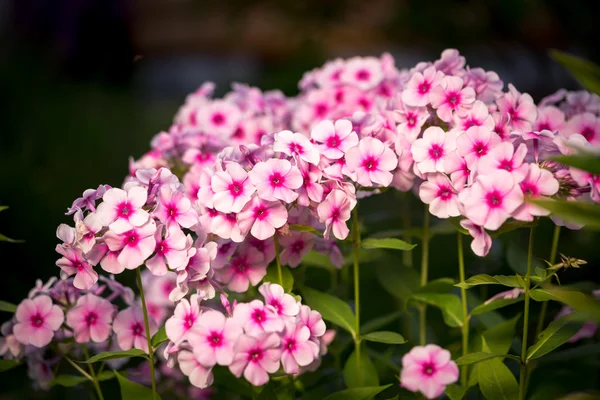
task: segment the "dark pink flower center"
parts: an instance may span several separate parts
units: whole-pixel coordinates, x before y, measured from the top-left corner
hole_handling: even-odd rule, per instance
[[[551,130],[550,127],[550,126],[547,122],[543,122],[538,125],[538,129],[539,131],[546,130]]]
[[[219,113],[215,113],[214,115],[213,113],[212,120],[213,124],[217,125],[221,125],[224,124],[225,120],[225,116],[223,114]]]
[[[364,69],[360,69],[362,70],[357,71],[356,75],[356,79],[360,81],[366,81],[370,78],[371,74],[368,70]]]
[[[454,108],[460,103],[460,99],[461,99],[460,93],[454,92],[449,92],[447,95],[446,99],[448,104],[453,108]]]
[[[320,103],[315,105],[315,114],[320,117],[324,117],[326,114],[328,110],[328,109],[327,105]]]
[[[94,312],[90,312],[86,317],[85,322],[86,320],[87,325],[90,326],[95,324],[98,318],[97,314]]]
[[[412,128],[413,127],[416,125],[416,119],[414,114],[410,113],[411,114],[408,114],[406,119],[407,121],[407,125]]]
[[[280,173],[276,172],[270,176],[270,181],[272,186],[277,187],[283,186],[285,180],[283,176]]]
[[[177,206],[170,204],[167,208],[167,213],[170,218],[174,218],[178,213]]]
[[[538,186],[530,182],[524,182],[521,184],[521,188],[524,194],[530,196],[539,194],[538,193]]]
[[[135,323],[132,327],[132,331],[134,336],[141,336],[143,332],[143,328],[141,324],[139,323]]]
[[[125,235],[126,244],[131,247],[136,247],[139,241],[139,237],[136,231],[132,230],[128,232]]]
[[[437,144],[432,144],[429,150],[429,154],[432,159],[437,160],[443,157],[444,153],[444,151],[443,147]]]
[[[294,142],[292,142],[288,144],[288,146],[289,150],[293,153],[302,154],[303,152],[303,147],[300,145]]]
[[[368,157],[363,160],[363,166],[366,170],[370,171],[372,170],[376,170],[378,165],[378,160],[371,156]]]
[[[190,313],[191,314],[187,314],[184,319],[184,322],[186,329],[189,329],[194,325],[196,318],[194,314]]]
[[[263,353],[262,349],[257,348],[252,350],[248,353],[248,360],[252,362],[257,362],[262,359],[263,355]]]
[[[155,250],[158,254],[163,255],[169,252],[169,247],[166,241],[158,241],[157,244],[155,248]]]
[[[299,253],[304,249],[305,245],[303,241],[301,240],[294,242],[291,247],[293,253]]]
[[[262,220],[266,218],[268,214],[268,213],[267,209],[263,206],[260,206],[256,208],[254,212],[256,220],[257,219]]]
[[[581,135],[585,137],[588,141],[590,141],[594,138],[596,133],[594,129],[591,127],[588,126],[581,130]]]
[[[371,101],[365,97],[361,97],[358,101],[358,104],[365,109],[367,109],[370,107],[371,103]]]
[[[279,300],[274,298],[273,297],[269,303],[269,305],[270,305],[275,308],[279,315],[282,309],[282,306]]]
[[[286,344],[285,345],[285,349],[286,347],[289,351],[293,351],[296,347],[296,341],[294,338],[290,338],[291,339],[288,339]]]
[[[433,375],[435,372],[435,366],[431,363],[427,363],[423,364],[423,373],[429,376]]]
[[[214,331],[213,330],[210,334],[209,339],[209,343],[211,347],[220,347],[222,344],[222,340],[223,338],[221,333]]]
[[[336,148],[340,145],[340,141],[338,136],[335,134],[334,134],[327,139],[326,143],[329,148]]]
[[[40,313],[36,313],[36,314],[31,316],[30,318],[31,324],[35,327],[40,327],[43,325],[44,321],[44,320]]]
[[[503,197],[497,190],[493,190],[493,191],[487,193],[486,196],[486,201],[489,207],[492,208],[498,208],[502,206],[502,203]]]
[[[340,212],[339,208],[334,208],[331,212],[331,219],[334,221],[338,220],[340,216]]]
[[[118,218],[123,218],[128,219],[130,214],[132,210],[131,204],[128,202],[121,202],[117,207],[117,212]]]
[[[474,152],[479,156],[483,156],[487,154],[488,150],[488,146],[485,144],[481,142],[476,142],[473,147]]]
[[[260,324],[266,320],[266,313],[261,309],[255,309],[252,315],[252,319],[256,322]]]
[[[429,82],[425,81],[418,86],[418,92],[421,94],[425,94],[429,92],[430,88],[431,87]]]
[[[510,172],[513,170],[513,164],[512,160],[502,160],[500,163],[499,168]]]
[[[84,270],[84,266],[82,262],[80,261],[76,261],[73,263],[73,267],[74,267],[78,270],[76,271],[80,271]]]
[[[453,193],[450,187],[446,186],[440,186],[438,190],[437,196],[443,200],[445,200],[445,201],[451,198],[453,194]]]

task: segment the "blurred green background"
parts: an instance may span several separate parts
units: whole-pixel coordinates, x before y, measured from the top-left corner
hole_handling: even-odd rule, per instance
[[[55,229],[60,223],[73,221],[62,213],[86,189],[105,183],[119,186],[127,172],[128,156],[138,157],[148,150],[151,136],[168,127],[180,103],[206,79],[219,83],[217,94],[225,93],[231,81],[242,81],[267,89],[281,88],[287,95],[294,95],[303,72],[323,64],[330,57],[390,53],[396,58],[397,67],[410,67],[422,60],[434,60],[445,47],[457,47],[467,58],[467,64],[497,71],[505,83],[513,82],[519,90],[531,93],[536,100],[562,87],[577,89],[576,82],[547,56],[547,49],[556,48],[600,61],[599,30],[593,1],[497,0],[493,1],[351,0],[292,1],[152,0],[0,0],[0,204],[11,207],[0,214],[0,233],[26,242],[18,244],[0,243],[0,260],[4,273],[0,283],[0,299],[18,303],[35,283],[35,279],[57,275]],[[583,270],[565,273],[565,282],[579,279],[598,280],[593,271],[599,265],[598,235],[584,232],[564,232],[559,251],[590,261]],[[507,270],[507,248],[523,252],[528,232],[513,232],[496,244],[489,259],[467,258],[468,274]],[[401,204],[390,192],[379,199],[370,199],[360,208],[371,231],[400,226]],[[364,321],[374,317],[383,309],[393,310],[395,306],[390,296],[381,291],[372,266],[364,269]],[[436,237],[432,243],[431,278],[456,275],[454,236]],[[28,386],[23,369],[0,377],[0,399],[45,398],[49,395],[14,391],[19,385]],[[543,223],[536,236],[536,257],[548,258],[552,229],[550,223]],[[439,323],[434,336],[442,345],[456,339]],[[82,392],[71,392],[55,391],[59,398],[81,398]],[[413,201],[411,212],[417,225],[421,214],[420,205]]]

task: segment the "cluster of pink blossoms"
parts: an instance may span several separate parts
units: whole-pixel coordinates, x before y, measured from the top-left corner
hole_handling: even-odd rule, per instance
[[[284,373],[296,375],[308,370],[315,370],[320,364],[320,357],[327,352],[327,345],[334,339],[335,331],[326,331],[326,326],[320,314],[299,302],[279,285],[264,282],[259,289],[264,301],[256,299],[246,303],[229,303],[226,296],[221,297],[226,313],[200,306],[200,297],[193,294],[189,300],[184,299],[178,303],[173,316],[166,321],[166,332],[170,342],[165,350],[165,357],[169,359],[171,367],[176,363],[194,386],[204,388],[212,384],[213,380],[212,369],[215,365],[227,366],[234,376],[242,377],[255,386],[265,385],[269,380],[269,374],[274,374],[282,367]]]

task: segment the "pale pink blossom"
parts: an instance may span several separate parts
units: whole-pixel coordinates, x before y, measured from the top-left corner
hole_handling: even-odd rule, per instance
[[[198,360],[195,354],[187,350],[182,350],[177,353],[177,359],[179,367],[183,373],[188,377],[192,385],[199,388],[206,388],[213,384],[214,378],[211,368],[203,366]]]
[[[282,266],[283,265],[288,265],[293,268],[296,268],[301,262],[303,257],[310,252],[313,247],[315,238],[314,234],[306,232],[291,232],[291,235],[283,235],[278,238],[282,248],[280,256]]]
[[[78,299],[76,305],[67,312],[66,319],[67,325],[73,329],[73,334],[76,342],[81,343],[88,343],[90,340],[96,343],[101,343],[107,340],[112,331],[111,326],[116,308],[111,302],[101,297],[88,293]]]
[[[477,95],[477,99],[487,104],[494,102],[499,97],[502,95],[503,82],[500,79],[497,73],[492,71],[486,71],[481,68],[471,68],[467,67],[466,70],[465,81],[465,85],[473,87]]]
[[[472,127],[484,127],[490,130],[494,130],[494,119],[490,114],[487,106],[483,102],[476,100],[470,109],[466,109],[461,115],[455,113],[454,120],[454,124],[457,129],[465,131]]]
[[[265,304],[259,300],[253,300],[248,303],[241,303],[236,306],[233,311],[233,318],[243,327],[245,332],[250,335],[255,336],[263,332],[281,332],[284,328],[284,320],[279,316],[274,307]]]
[[[176,305],[173,316],[168,319],[165,324],[165,329],[167,337],[176,344],[188,338],[190,331],[197,327],[198,320],[201,314],[199,295],[195,294],[190,297],[189,301],[184,298]]]
[[[305,305],[301,305],[299,314],[300,320],[309,330],[312,338],[319,338],[323,336],[326,332],[326,326],[324,322],[320,313],[316,311]]]
[[[76,233],[77,243],[84,253],[90,252],[96,243],[96,234],[100,232],[103,227],[102,223],[96,213],[90,213],[82,220],[76,221],[75,231]]]
[[[223,138],[229,138],[234,134],[238,125],[242,118],[242,114],[237,106],[230,102],[223,100],[216,100],[198,109],[196,115],[196,119],[199,127],[208,134]]]
[[[489,175],[498,170],[503,170],[509,172],[518,183],[523,180],[527,172],[527,168],[524,162],[524,160],[527,154],[527,147],[523,142],[515,149],[512,143],[506,142],[502,142],[491,149],[486,156],[482,157],[478,162],[477,167],[478,174]]]
[[[255,196],[248,202],[242,211],[238,215],[238,221],[241,231],[245,233],[250,232],[256,238],[260,240],[264,240],[275,235],[275,229],[281,228],[287,221],[288,214],[286,208],[278,201],[267,201]]]
[[[289,156],[295,156],[309,163],[316,165],[319,163],[320,157],[319,152],[306,136],[301,133],[294,133],[288,130],[285,130],[275,134],[274,138],[273,151],[283,153]]]
[[[340,80],[344,83],[354,86],[362,90],[368,90],[373,88],[379,84],[384,78],[381,62],[376,57],[355,57],[348,60],[340,76]]]
[[[273,159],[257,163],[249,173],[250,181],[256,186],[257,194],[261,199],[269,201],[281,200],[287,203],[293,202],[299,195],[294,191],[301,187],[303,182],[302,176],[297,167],[292,165],[288,160],[282,159]]]
[[[444,132],[441,128],[433,126],[426,129],[422,138],[415,140],[412,144],[410,149],[417,168],[421,173],[440,172],[444,172],[444,161],[447,156],[456,149],[456,135],[452,132]]]
[[[148,343],[145,330],[143,312],[140,307],[129,307],[119,312],[116,316],[113,322],[113,330],[117,336],[117,342],[121,350],[127,350],[134,348],[148,352]],[[157,324],[153,317],[148,315],[149,323],[150,336],[153,336],[157,331]]]
[[[158,193],[158,204],[155,211],[153,213],[163,224],[167,225],[178,224],[182,227],[186,228],[190,228],[198,223],[198,216],[196,212],[192,207],[190,200],[186,198],[184,193],[178,191],[174,191],[167,188],[163,188]]]
[[[463,228],[467,229],[469,233],[473,239],[471,243],[471,248],[474,254],[480,257],[486,256],[489,252],[492,244],[492,240],[490,236],[483,227],[475,224],[471,221],[467,219],[463,219],[460,223]]]
[[[300,310],[298,301],[293,297],[285,292],[282,286],[274,283],[265,282],[260,286],[259,291],[263,296],[265,300],[265,304],[273,307],[277,314],[282,317],[294,317],[298,314]]]
[[[458,191],[462,190],[466,185],[470,185],[471,181],[472,173],[467,164],[466,160],[459,155],[457,151],[452,151],[444,160],[443,167],[446,174],[450,175],[450,179],[454,188]]]
[[[24,299],[18,306],[15,315],[17,321],[13,328],[14,335],[17,341],[25,345],[32,345],[39,348],[47,346],[51,341],[54,336],[54,332],[60,328],[64,321],[64,314],[60,307],[52,303],[52,299],[46,295],[40,295],[32,299]]]
[[[234,356],[234,345],[243,332],[241,325],[235,319],[227,318],[221,313],[213,310],[209,310],[201,314],[194,329],[190,332],[188,340],[192,346],[197,359],[204,366],[211,367],[216,364],[224,366],[228,366],[232,363]]]
[[[520,288],[515,288],[513,289],[501,292],[491,297],[482,304],[489,304],[494,301],[496,300],[503,299],[517,299],[520,295],[524,293],[524,290]]]
[[[346,193],[342,190],[334,189],[328,194],[323,202],[318,205],[317,210],[320,222],[327,224],[324,233],[324,238],[329,239],[331,231],[338,240],[343,240],[349,235],[349,230],[345,222],[350,219],[352,205]]]
[[[459,155],[464,158],[469,169],[474,169],[480,159],[489,153],[489,151],[502,141],[499,136],[488,128],[480,126],[472,126],[466,130],[466,132],[458,136],[456,140],[456,148]]]
[[[233,375],[239,378],[243,375],[253,386],[260,386],[266,384],[269,380],[269,373],[274,373],[279,369],[281,356],[280,343],[280,337],[275,333],[264,333],[254,337],[246,335],[241,335],[235,345],[235,356],[233,361],[229,368]]]
[[[400,377],[401,386],[413,392],[421,392],[427,399],[433,399],[441,395],[444,391],[447,385],[451,384],[457,381],[459,377],[459,371],[455,362],[451,360],[450,352],[434,344],[430,344],[425,346],[415,346],[402,358],[402,369]]]
[[[426,107],[413,107],[400,103],[397,109],[393,110],[396,112],[397,132],[405,135],[410,142],[416,140],[419,135],[424,124],[430,116],[430,115]],[[396,148],[396,152],[398,153],[398,148]]]
[[[369,187],[378,184],[382,186],[389,186],[393,178],[391,171],[396,168],[398,161],[396,155],[389,147],[384,145],[380,140],[372,137],[366,137],[361,139],[358,145],[348,150],[346,157],[346,161],[348,168],[351,172],[356,174],[356,182],[363,186]]]
[[[239,243],[243,241],[247,232],[243,232],[238,221],[238,215],[234,213],[230,213],[226,214],[222,213],[217,213],[213,218],[211,226],[211,232],[224,239],[230,239],[235,242]]]
[[[134,269],[143,264],[148,257],[154,252],[156,244],[156,240],[154,236],[156,229],[156,223],[151,219],[144,225],[119,234],[109,230],[104,236],[104,240],[110,251],[115,252],[120,250],[117,260],[119,264],[127,269]]]
[[[475,100],[475,91],[470,87],[463,87],[463,81],[460,77],[452,76],[446,76],[441,81],[439,85],[433,88],[429,96],[431,104],[436,110],[437,115],[443,122],[451,122],[453,119],[453,112],[458,113],[458,115],[463,115],[465,109],[470,108]]]
[[[437,71],[435,67],[431,66],[426,69],[422,72],[417,72],[413,74],[402,94],[402,101],[410,106],[417,107],[423,107],[429,104],[430,100],[430,94],[433,88],[439,85],[444,75],[441,71]]]
[[[589,143],[598,145],[600,142],[600,118],[591,113],[586,113],[582,114],[579,114],[570,119],[563,132],[568,136],[574,134],[581,134]]]
[[[319,354],[319,346],[314,342],[310,340],[310,331],[308,327],[302,324],[296,324],[291,321],[286,321],[284,330],[281,335],[281,363],[286,374],[298,374],[301,367],[309,366]]]
[[[267,263],[265,263],[263,254],[254,248],[249,246],[231,258],[230,262],[218,271],[218,275],[221,281],[226,284],[229,289],[235,292],[242,293],[247,291],[250,284],[255,287],[263,278],[266,274]]]
[[[147,192],[145,188],[137,186],[132,186],[127,191],[117,188],[112,188],[106,191],[103,197],[103,201],[98,207],[96,213],[101,223],[105,226],[109,226],[110,230],[118,234],[143,225],[149,220],[149,213],[141,208],[146,204],[147,196]]]
[[[56,251],[63,256],[58,260],[56,261],[56,265],[61,269],[65,277],[75,274],[75,278],[72,284],[77,288],[83,290],[89,289],[98,281],[98,274],[93,268],[93,267],[84,256],[80,248],[68,247],[66,248],[60,245],[56,245]]]
[[[509,92],[505,94],[497,100],[498,110],[503,114],[508,115],[508,123],[512,130],[523,131],[530,131],[537,117],[537,109],[531,96],[526,93],[520,93],[512,84],[508,84]]]
[[[172,225],[168,226],[160,225],[156,230],[154,237],[156,242],[155,249],[155,255],[145,262],[146,265],[153,275],[158,276],[164,275],[168,272],[168,268],[173,269],[179,269],[187,263],[189,257],[188,253],[191,243],[191,236],[190,240],[177,225]]]
[[[309,206],[311,201],[318,203],[322,201],[323,195],[323,187],[320,183],[323,174],[321,169],[317,166],[312,164],[300,161],[298,164],[303,180],[302,186],[297,190],[298,196],[297,201],[298,205],[305,207]]]
[[[324,120],[315,125],[311,131],[311,138],[318,144],[317,147],[321,154],[330,159],[333,160],[342,158],[348,150],[358,144],[358,136],[353,130],[352,123],[346,119],[335,120],[335,124],[330,120]]]
[[[565,116],[563,112],[557,108],[553,106],[547,106],[545,107],[538,107],[537,112],[537,118],[533,126],[533,131],[537,131],[548,130],[552,132],[562,132],[565,125]]]
[[[218,171],[211,177],[211,186],[213,193],[213,203],[215,209],[223,213],[239,213],[250,199],[252,195],[256,190],[249,180],[247,172],[238,163],[231,163],[226,166],[225,171]]]
[[[456,190],[453,187],[450,179],[443,174],[439,173],[434,173],[427,176],[427,180],[420,185],[419,190],[419,197],[425,204],[429,204],[429,212],[439,218],[455,217],[460,215],[458,197]]]
[[[536,164],[525,164],[527,167],[527,173],[523,181],[519,183],[521,190],[526,198],[524,203],[520,207],[513,212],[513,218],[524,221],[533,221],[535,216],[541,216],[550,215],[549,211],[527,201],[530,199],[538,199],[544,196],[551,196],[557,193],[559,189],[559,183],[551,172],[541,168]]]

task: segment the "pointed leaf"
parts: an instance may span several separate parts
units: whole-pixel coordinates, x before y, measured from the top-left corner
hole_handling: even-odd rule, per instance
[[[307,287],[303,287],[302,291],[304,302],[313,309],[320,312],[323,318],[324,319],[334,323],[345,329],[352,334],[353,338],[356,336],[355,325],[355,318],[351,308],[348,304],[336,297]]]
[[[368,249],[377,249],[375,248],[392,249],[406,251],[411,250],[416,247],[416,244],[410,244],[402,240],[395,238],[368,238],[361,241],[361,243],[363,248]]]
[[[256,398],[258,400],[278,400],[277,396],[272,386],[270,385],[266,385],[260,393]]]
[[[356,350],[353,352],[347,360],[343,372],[345,384],[349,388],[353,388],[369,386],[379,386],[379,379],[376,368],[368,356],[365,348],[363,346],[360,356],[360,366],[357,362]]]
[[[17,309],[17,305],[8,302],[2,301],[0,301],[0,311],[8,312],[11,313],[15,313]]]
[[[527,356],[527,360],[539,358],[549,353],[567,342],[581,329],[582,323],[575,323],[570,315],[565,315],[551,322],[545,330],[540,333],[537,342],[528,348]]]
[[[314,227],[306,225],[294,224],[290,224],[288,229],[300,232],[306,232],[313,233],[319,235],[321,235],[321,233],[317,231]]]
[[[468,289],[472,287],[480,285],[495,284],[502,285],[515,288],[520,288],[522,287],[518,280],[517,276],[506,276],[498,275],[492,276],[485,274],[479,274],[481,275],[476,275],[468,279],[464,282],[461,282],[455,285],[456,286],[462,288]]]
[[[402,344],[407,342],[400,334],[394,332],[388,331],[380,331],[378,332],[374,332],[366,334],[362,336],[363,339],[368,341],[375,342],[390,344]]]
[[[0,372],[3,372],[14,368],[22,364],[14,360],[0,359]]]
[[[103,352],[92,356],[89,360],[80,362],[85,363],[94,363],[100,361],[104,361],[113,359],[128,358],[135,357],[148,358],[148,354],[143,351],[138,349],[132,349],[125,351],[121,351]]]
[[[456,283],[454,279],[450,278],[440,278],[428,282],[427,284],[419,289],[418,292],[423,293],[447,293],[451,292],[454,287],[455,283]]]
[[[56,386],[73,387],[80,384],[89,381],[86,377],[79,375],[58,375],[50,382],[50,386]],[[103,381],[111,379],[115,377],[114,371],[104,371],[97,376],[98,381]]]
[[[151,388],[147,387],[135,382],[129,380],[115,370],[114,373],[118,380],[121,392],[121,396],[123,400],[160,400],[160,396],[157,394],[154,396]]]
[[[486,352],[477,352],[475,353],[471,353],[464,356],[460,357],[456,360],[456,364],[460,366],[461,365],[467,365],[474,364],[489,360],[496,358],[504,358],[506,357],[520,361],[520,358],[516,356],[507,354],[498,354]]]
[[[383,386],[377,386],[354,388],[348,389],[333,393],[324,398],[323,400],[367,400],[372,398],[376,395],[380,393],[391,386],[393,386],[390,384]]]
[[[0,206],[0,212],[1,212],[9,208],[9,206]]]
[[[533,203],[543,208],[548,210],[553,214],[566,220],[585,225],[586,228],[597,231],[600,230],[600,205],[593,203],[578,201],[552,200],[529,200]]]
[[[515,377],[505,364],[500,359],[496,358],[479,364],[477,369],[479,386],[481,391],[487,400],[514,400],[518,398],[519,390],[519,386]],[[483,345],[484,351],[490,351],[484,338]]]
[[[507,354],[513,341],[515,334],[516,326],[522,316],[520,314],[513,318],[486,330],[482,335],[482,340],[485,340],[486,344],[490,350],[486,351],[497,354]]]
[[[162,326],[151,339],[151,343],[153,347],[157,347],[164,342],[168,341],[169,340],[166,334],[166,331],[164,326]]]
[[[482,304],[476,307],[471,311],[471,315],[479,315],[485,313],[517,303],[523,301],[523,297],[519,297],[515,299],[498,299],[494,300],[487,304]]]
[[[565,165],[574,167],[581,170],[587,171],[593,174],[600,175],[600,157],[597,155],[590,152],[578,152],[577,154],[552,157],[553,160]]]
[[[417,271],[413,268],[411,268],[395,265],[388,263],[381,263],[376,266],[376,275],[379,282],[388,293],[397,298],[406,301],[411,295],[419,290],[419,277]]]
[[[530,292],[531,298],[537,301],[543,301],[554,300],[567,305],[582,315],[582,317],[599,322],[600,322],[600,301],[594,297],[575,290],[570,290],[555,286],[551,286],[543,289],[535,289]]]
[[[25,240],[20,240],[12,239],[2,234],[0,234],[0,242],[18,243],[23,243],[24,241]]]
[[[468,389],[468,388],[463,387],[455,384],[451,384],[446,387],[445,391],[446,395],[451,399],[449,400],[461,400],[465,395]]]
[[[281,266],[283,283],[283,287],[285,291],[289,293],[292,291],[294,283],[294,278],[289,268],[285,266]],[[279,273],[276,265],[272,265],[267,269],[267,273],[263,280],[265,282],[269,282],[273,283],[280,284]]]
[[[367,322],[361,326],[360,331],[365,334],[374,331],[383,327],[398,319],[403,314],[400,310],[392,313],[376,318]]]
[[[594,63],[579,57],[553,49],[550,52],[551,57],[569,71],[578,82],[586,89],[597,94],[600,94],[600,68]]]
[[[419,302],[434,306],[441,310],[446,324],[451,327],[458,327],[462,326],[463,320],[461,305],[459,298],[453,294],[425,293],[417,293],[412,296],[413,299]]]

